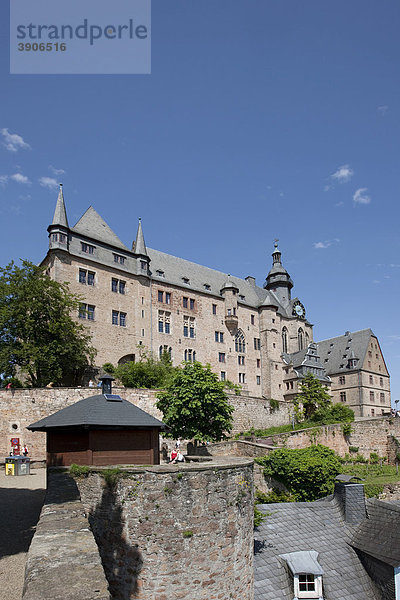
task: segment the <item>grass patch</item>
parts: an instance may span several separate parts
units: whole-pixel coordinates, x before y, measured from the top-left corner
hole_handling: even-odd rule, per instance
[[[89,473],[90,469],[88,466],[79,465],[75,464],[71,464],[69,471],[72,476],[78,478],[80,478],[87,477]]]
[[[193,531],[189,530],[184,530],[182,534],[184,538],[189,538],[193,537],[194,534]]]
[[[396,472],[396,465],[362,464],[342,464],[341,472],[345,474],[350,474],[358,476],[364,479],[365,490],[367,497],[376,496],[383,491],[384,484],[396,483],[400,481],[400,474]]]

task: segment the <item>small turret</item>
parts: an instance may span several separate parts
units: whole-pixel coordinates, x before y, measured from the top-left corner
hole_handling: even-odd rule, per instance
[[[136,238],[133,249],[136,255],[138,255],[137,263],[138,265],[137,273],[141,275],[149,275],[149,271],[150,259],[148,255],[142,228],[141,220],[139,217],[139,221]]]
[[[272,254],[273,260],[273,264],[271,269],[268,274],[264,287],[266,289],[274,292],[283,306],[287,306],[291,299],[291,290],[293,287],[293,282],[285,268],[283,266],[281,260],[281,254],[276,241],[274,245],[274,250]]]
[[[238,328],[238,323],[237,308],[238,310],[237,296],[239,289],[236,285],[231,278],[230,274],[228,274],[228,277],[221,289],[220,292],[223,297],[225,301],[225,324],[232,335]]]
[[[68,237],[69,227],[63,194],[63,188],[62,184],[59,184],[59,191],[55,209],[52,224],[48,227],[49,237],[49,245],[50,249],[54,249],[59,248],[64,250],[68,248],[69,236]]]

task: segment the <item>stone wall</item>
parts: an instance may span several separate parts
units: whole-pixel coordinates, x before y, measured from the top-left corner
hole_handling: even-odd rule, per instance
[[[28,425],[41,419],[84,398],[97,393],[93,388],[48,388],[44,389],[22,389],[10,390],[0,389],[0,459],[8,455],[10,448],[10,441],[12,437],[19,437],[21,443],[27,443],[32,458],[39,460],[45,459],[45,434],[40,432],[31,432],[26,429]],[[279,411],[271,412],[268,401],[260,398],[232,395],[229,400],[235,408],[233,434],[250,429],[252,427],[263,428],[288,422],[288,410],[285,403],[281,403]],[[132,389],[119,388],[115,387],[114,391],[144,410],[161,420],[163,415],[155,408],[157,390]]]
[[[253,600],[253,461],[238,458],[218,460],[202,465],[162,466],[123,469],[123,476],[119,475],[115,481],[104,479],[99,469],[90,471],[88,477],[77,479],[82,500],[90,516],[89,520],[100,550],[113,600],[128,600],[133,597],[142,600],[192,599],[199,600]]]
[[[318,443],[327,446],[343,457],[348,453],[350,446],[358,448],[358,452],[368,459],[372,451],[383,457],[387,457],[391,463],[395,462],[396,452],[398,448],[393,437],[400,441],[400,418],[385,417],[360,420],[351,424],[352,432],[349,436],[344,436],[341,424],[329,425],[268,436],[269,445],[241,440],[230,441],[213,444],[208,447],[211,454],[218,456],[223,455],[255,457],[262,456],[278,447],[297,448],[304,448],[314,443]]]
[[[48,487],[45,501],[27,557],[23,596],[23,600],[109,600],[110,597],[97,546],[85,515],[76,484],[68,475],[50,473],[48,477]]]

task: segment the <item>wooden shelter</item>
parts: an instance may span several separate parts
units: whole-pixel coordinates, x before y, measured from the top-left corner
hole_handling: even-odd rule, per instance
[[[159,464],[159,431],[165,427],[163,423],[118,395],[104,392],[111,391],[110,378],[106,377],[103,383],[103,393],[86,398],[28,426],[30,431],[44,431],[47,435],[47,466],[68,466],[72,464],[100,466],[122,464]]]

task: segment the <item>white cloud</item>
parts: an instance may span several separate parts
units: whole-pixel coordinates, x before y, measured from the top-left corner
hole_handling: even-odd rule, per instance
[[[21,136],[17,134],[11,134],[7,128],[1,129],[1,133],[4,139],[3,144],[7,149],[8,151],[12,152],[16,152],[20,149],[28,149],[30,148],[29,144],[25,142]]]
[[[379,284],[380,282],[380,280],[373,280],[372,283],[375,284]]]
[[[387,105],[381,105],[377,107],[377,110],[381,116],[385,116],[389,108]]]
[[[12,175],[9,178],[16,182],[21,184],[25,184],[30,185],[31,183],[28,177],[20,173],[16,173]]]
[[[325,249],[331,246],[336,243],[340,243],[340,239],[338,238],[333,238],[335,239],[316,242],[313,243],[314,250],[315,249]]]
[[[49,177],[44,176],[44,177],[39,178],[39,182],[41,186],[49,189],[52,191],[54,191],[58,189],[59,185],[56,179]]]
[[[371,203],[371,198],[365,192],[369,191],[368,190],[367,188],[361,188],[357,189],[353,196],[353,199],[354,203],[358,204],[362,204],[366,205]]]
[[[348,182],[351,178],[353,176],[354,172],[348,164],[347,164],[340,166],[336,171],[336,172],[331,175],[331,178],[334,179],[339,182],[342,183]]]
[[[7,184],[8,180],[8,175],[0,175],[0,185],[4,187]]]
[[[65,170],[61,169],[58,169],[53,166],[54,165],[49,165],[49,170],[55,175],[61,175],[65,174]]]
[[[334,205],[337,207],[339,207],[344,205],[344,202],[342,201],[340,201]]]
[[[325,192],[331,191],[330,190],[332,186],[328,185],[325,185],[323,189],[324,193]]]

